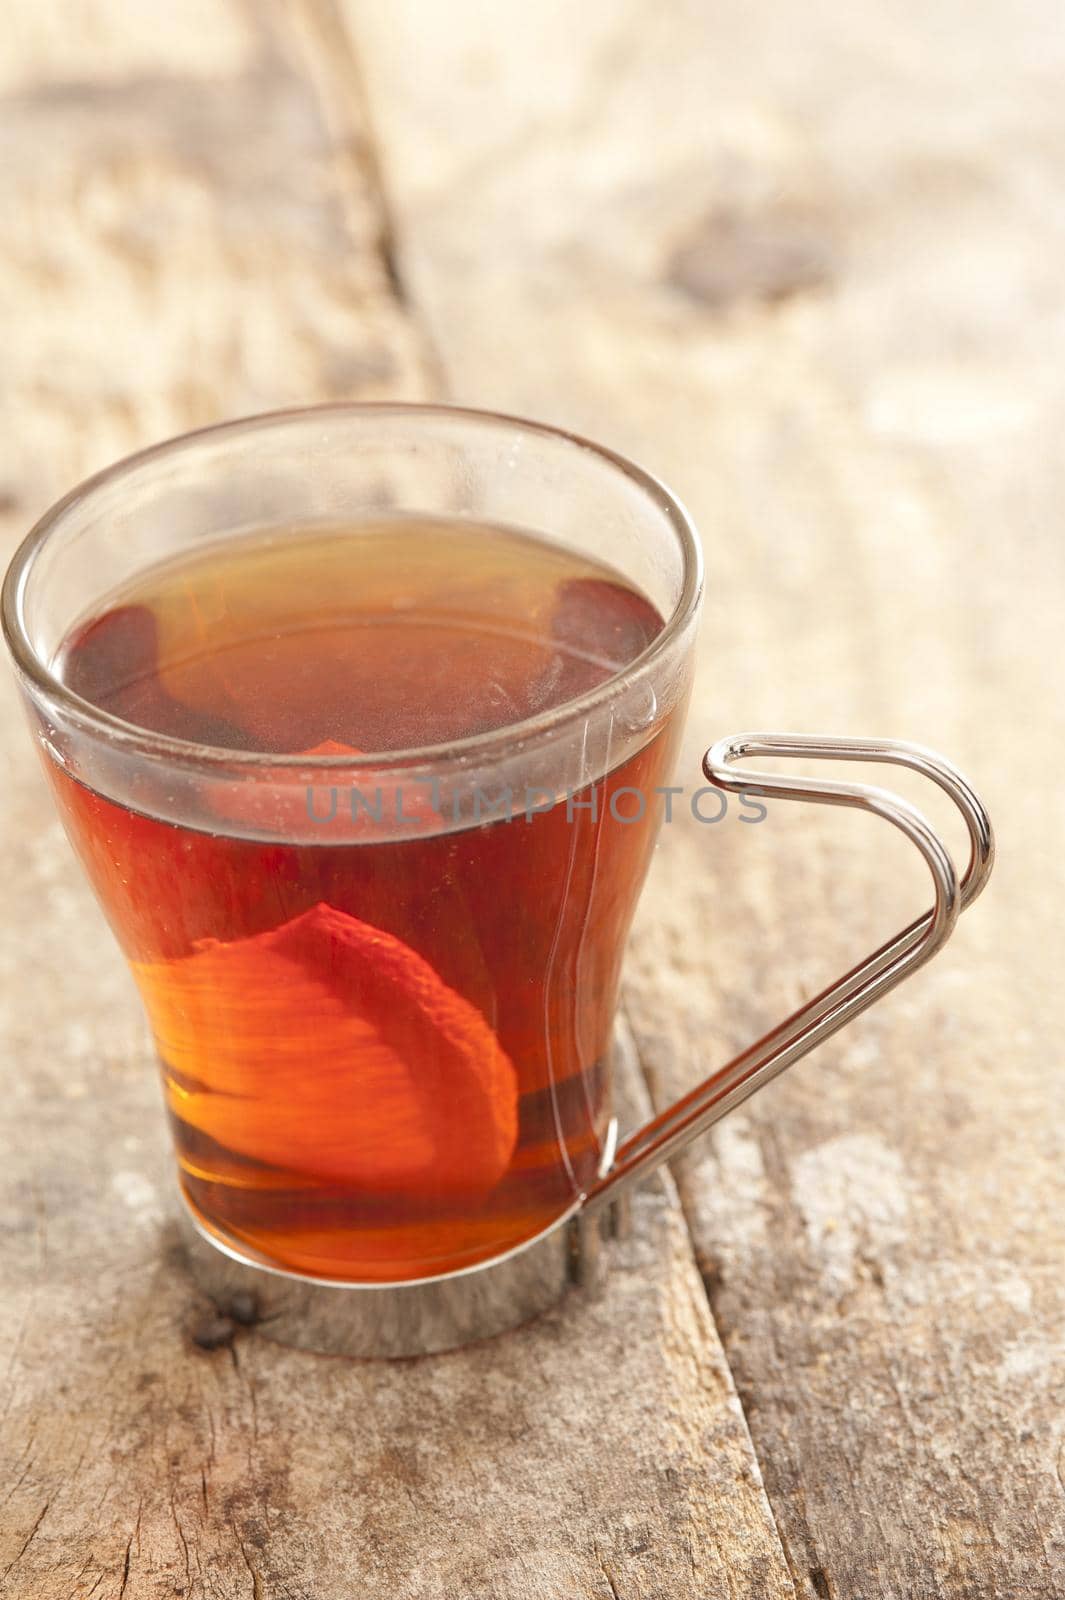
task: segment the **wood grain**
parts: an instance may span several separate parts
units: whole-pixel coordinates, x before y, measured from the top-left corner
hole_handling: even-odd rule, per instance
[[[4,908],[0,950],[4,1138],[0,1315],[0,1592],[17,1600],[351,1599],[721,1596],[781,1599],[794,1593],[746,1429],[671,1185],[641,1196],[634,1235],[602,1297],[575,1298],[517,1335],[441,1358],[390,1365],[334,1361],[284,1350],[250,1331],[220,1328],[185,1277],[171,1237],[164,1125],[152,1061],[131,984],[53,818],[8,681],[2,687]],[[297,400],[425,394],[437,381],[432,343],[407,304],[390,253],[390,221],[343,39],[318,7],[19,3],[1,44],[0,187],[6,224],[0,264],[4,328],[0,513],[6,550],[57,493],[118,454],[188,425]]]
[[[435,18],[414,0],[344,0],[380,138],[405,277],[457,397],[557,419],[632,453],[679,489],[705,533],[710,592],[685,770],[715,736],[744,726],[909,736],[941,747],[972,772],[997,817],[1001,856],[994,884],[935,966],[721,1128],[680,1172],[681,1192],[799,1594],[810,1597],[1004,1600],[1065,1594],[1063,1241],[1061,755],[1065,730],[1058,661],[1065,578],[1061,529],[1065,253],[1059,179],[1065,144],[1059,97],[1065,38],[1052,5],[960,7],[948,0],[721,8],[684,0],[507,8],[456,0]],[[908,918],[927,892],[916,866],[871,823],[777,808],[763,826],[677,824],[666,831],[629,968],[629,1005],[657,1100],[663,1102]]]

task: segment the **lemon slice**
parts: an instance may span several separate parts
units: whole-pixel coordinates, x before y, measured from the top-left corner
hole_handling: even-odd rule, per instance
[[[426,961],[397,937],[323,903],[275,930],[229,943],[204,938],[186,958],[133,965],[163,1059],[176,1075],[166,1085],[173,1113],[223,1146],[250,1158],[321,1180],[410,1195],[485,1193],[508,1168],[517,1138],[518,1075],[477,1007],[447,985]]]

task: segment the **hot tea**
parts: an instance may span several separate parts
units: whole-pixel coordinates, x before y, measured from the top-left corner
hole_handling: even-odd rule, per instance
[[[373,524],[259,530],[148,571],[69,634],[58,663],[73,692],[132,725],[206,747],[269,756],[350,761],[350,784],[308,785],[296,811],[270,810],[269,788],[247,784],[211,796],[203,826],[180,826],[154,813],[150,788],[133,810],[49,764],[65,824],[131,964],[153,1026],[186,1199],[202,1226],[249,1258],[327,1279],[391,1282],[465,1267],[532,1238],[566,1210],[595,1177],[603,1156],[620,954],[662,812],[653,791],[669,781],[678,716],[650,718],[641,747],[591,773],[579,793],[444,800],[428,782],[383,790],[366,758],[446,745],[520,724],[592,690],[632,663],[663,627],[656,608],[612,570],[531,535],[454,519],[383,519]]]

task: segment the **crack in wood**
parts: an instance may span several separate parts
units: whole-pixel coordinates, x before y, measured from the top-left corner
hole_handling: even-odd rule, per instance
[[[46,1500],[19,1552],[5,1570],[3,1576],[5,1582],[21,1561],[34,1539],[49,1509],[51,1501]]]
[[[367,191],[373,204],[376,221],[375,248],[385,281],[397,305],[407,313],[417,333],[434,394],[441,398],[447,395],[446,371],[405,275],[401,234],[394,213],[356,41],[334,0],[295,0],[286,15],[291,24],[298,26],[305,43],[308,63],[326,119],[333,125],[340,152],[355,169],[349,181]]]
[[[122,1576],[118,1600],[123,1600],[129,1580],[131,1567],[131,1556],[133,1541],[132,1532],[126,1546]]]
[[[612,1600],[622,1600],[621,1594],[617,1587],[613,1574],[607,1566],[597,1543],[593,1547],[596,1559],[609,1588]]]
[[[242,1556],[252,1581],[252,1600],[263,1600],[263,1589],[260,1574],[253,1564],[248,1554],[245,1544],[238,1536],[237,1542]]]

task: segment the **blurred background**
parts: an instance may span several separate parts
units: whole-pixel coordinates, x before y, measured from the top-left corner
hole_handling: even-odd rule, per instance
[[[1065,731],[1060,662],[1065,559],[1065,24],[1054,0],[805,0],[447,0],[9,0],[0,47],[0,530],[7,551],[54,498],[115,457],[177,431],[267,408],[321,400],[435,397],[530,415],[579,430],[640,460],[686,499],[705,538],[709,590],[686,774],[712,739],[743,726],[908,737],[940,747],[971,771],[998,821],[1003,853],[994,886],[941,965],[725,1125],[680,1174],[683,1203],[774,1510],[805,1596],[1060,1595],[1060,1243],[1062,1135],[1052,1111],[1059,1048],[1062,935],[1058,771]],[[900,924],[925,893],[917,869],[867,827],[803,814],[762,829],[667,829],[629,962],[629,1008],[652,1093],[663,1100]],[[43,857],[16,870],[47,912],[10,953],[10,973],[46,965],[69,885]],[[70,965],[86,1028],[107,1029],[124,980]],[[9,748],[13,839],[39,801],[26,750]]]

